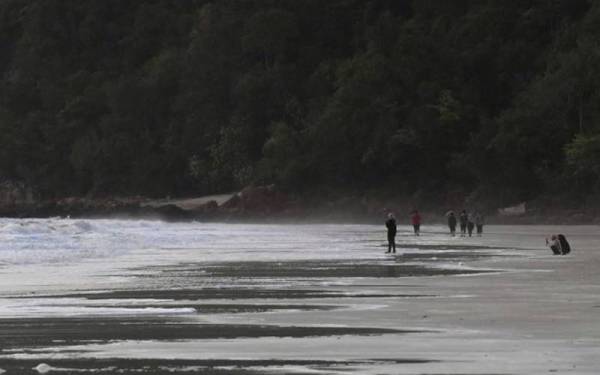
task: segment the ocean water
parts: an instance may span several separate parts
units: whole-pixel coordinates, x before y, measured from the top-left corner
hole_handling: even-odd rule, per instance
[[[384,225],[171,223],[134,220],[81,220],[57,219],[0,219],[0,324],[11,319],[78,318],[101,319],[157,318],[184,319],[195,324],[255,324],[280,326],[333,327],[366,327],[423,330],[425,334],[324,337],[257,337],[189,339],[165,338],[116,338],[110,341],[84,340],[69,346],[0,350],[0,369],[8,368],[3,359],[33,360],[37,364],[64,358],[112,358],[202,360],[228,359],[297,361],[306,359],[368,361],[354,366],[361,373],[501,373],[522,374],[557,372],[591,374],[600,371],[597,353],[600,343],[600,229],[596,226],[486,226],[482,237],[450,237],[443,225],[423,225],[421,237],[415,237],[410,226],[399,226],[397,256],[386,254],[386,235]],[[337,295],[330,298],[218,297],[189,294],[189,290],[323,290]],[[566,233],[574,251],[568,256],[552,256],[543,239],[553,233]],[[291,305],[280,310],[213,312],[214,304]],[[301,371],[335,373],[330,367],[280,364],[282,372]],[[439,273],[412,275],[397,267],[453,271],[452,275]],[[165,373],[190,371],[186,366],[167,369]],[[382,266],[394,270],[393,276],[378,273]],[[423,363],[402,363],[405,358],[424,359]],[[324,307],[304,310],[299,304]],[[372,276],[363,272],[364,268],[374,270]],[[185,290],[184,297],[173,295]],[[78,370],[95,371],[93,367]]]

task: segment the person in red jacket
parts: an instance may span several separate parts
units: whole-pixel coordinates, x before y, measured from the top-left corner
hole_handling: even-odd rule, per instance
[[[411,223],[413,226],[415,235],[417,236],[421,235],[420,234],[421,216],[417,210],[414,210],[411,215]]]

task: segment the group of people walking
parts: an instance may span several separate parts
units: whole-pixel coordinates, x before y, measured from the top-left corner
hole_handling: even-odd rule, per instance
[[[467,232],[469,236],[471,236],[474,228],[477,227],[477,233],[480,237],[483,232],[483,216],[479,213],[472,215],[467,214],[467,213],[464,209],[459,216],[461,232],[465,236]],[[393,213],[389,213],[385,224],[387,229],[388,243],[388,248],[387,253],[396,253],[395,242],[395,238],[397,231],[397,226],[396,219]],[[413,227],[414,235],[419,236],[420,234],[420,229],[422,218],[417,209],[411,212],[410,220]],[[448,216],[448,227],[449,225],[451,235],[455,236],[457,220],[453,211],[449,211],[446,215]]]
[[[478,236],[481,236],[483,232],[484,218],[482,214],[478,212],[472,213],[467,213],[467,211],[463,209],[459,215],[458,220],[460,227],[461,236],[465,236],[468,234],[469,237],[471,237],[475,228]],[[457,218],[454,211],[449,211],[446,215],[449,229],[452,236],[456,235]]]
[[[453,211],[448,211],[446,214],[448,226],[452,236],[456,236],[456,230],[457,222],[460,226],[461,236],[472,236],[473,231],[476,227],[477,236],[481,236],[483,232],[484,218],[482,214],[478,212],[471,214],[463,209],[457,218]],[[554,255],[567,255],[571,250],[570,245],[563,234],[551,235],[550,239],[546,238],[546,244],[552,250]],[[388,247],[387,253],[396,253],[396,248],[395,239],[397,231],[397,225],[395,217],[393,213],[389,213],[385,224],[387,229]],[[411,223],[416,236],[420,235],[421,216],[416,209],[411,214]]]

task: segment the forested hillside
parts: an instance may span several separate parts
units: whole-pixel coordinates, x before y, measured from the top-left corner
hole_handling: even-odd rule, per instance
[[[473,196],[509,203],[542,195],[590,197],[600,193],[600,2],[583,0],[438,1],[416,0],[214,0],[4,0],[0,1],[0,177],[28,182],[46,197],[74,195],[189,195],[229,191],[251,184],[274,184],[293,193],[319,188],[368,190],[387,186],[402,194],[440,194],[457,189]]]

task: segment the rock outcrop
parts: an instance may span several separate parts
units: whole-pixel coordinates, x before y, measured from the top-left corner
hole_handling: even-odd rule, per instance
[[[267,186],[250,186],[243,189],[240,193],[235,195],[230,199],[219,206],[219,211],[228,214],[237,214],[245,216],[264,216],[282,213],[289,207],[289,200],[288,196],[280,191],[272,184]]]

